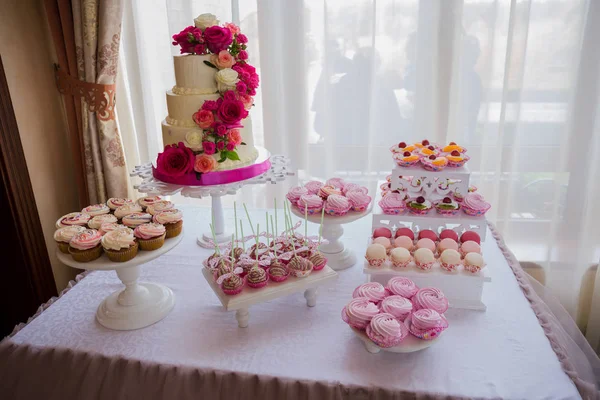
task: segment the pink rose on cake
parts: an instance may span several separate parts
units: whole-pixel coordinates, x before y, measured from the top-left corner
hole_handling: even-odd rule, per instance
[[[194,164],[194,171],[201,173],[206,173],[214,170],[217,166],[217,162],[214,158],[210,156],[205,154],[201,154],[196,156]]]
[[[203,104],[201,108],[202,110],[215,111],[218,109],[219,105],[217,101],[213,100],[206,100]]]
[[[212,112],[208,110],[202,109],[194,113],[192,117],[195,123],[202,129],[207,129],[213,125],[214,121],[214,117]]]
[[[241,44],[245,44],[249,41],[248,40],[246,36],[246,35],[239,33],[236,37],[237,42]]]
[[[204,30],[204,39],[206,43],[209,50],[213,53],[218,53],[223,50],[226,50],[228,46],[232,43],[233,39],[233,35],[229,29],[221,27],[215,25],[209,27]]]
[[[237,126],[242,119],[247,117],[248,112],[245,108],[243,103],[238,100],[224,100],[217,111],[217,116],[225,125],[230,127]]]
[[[229,29],[231,33],[235,35],[240,33],[240,29],[239,26],[238,26],[233,23],[225,23],[224,26],[225,28]]]
[[[241,94],[239,96],[240,100],[243,102],[245,110],[250,110],[253,105],[253,97],[249,95]]]
[[[171,177],[178,177],[193,171],[194,167],[194,155],[191,149],[187,148],[181,141],[176,145],[167,145],[162,153],[159,154],[157,160],[157,165],[156,169],[160,172]]]
[[[241,50],[238,55],[238,57],[242,60],[246,60],[248,59],[248,55],[246,51],[245,50]]]
[[[236,146],[242,143],[242,139],[240,131],[237,129],[231,129],[227,134],[227,138],[230,143],[234,143],[235,145]]]
[[[216,54],[211,55],[211,62],[220,69],[231,68],[236,62],[233,56],[226,50],[223,50]]]
[[[205,154],[210,155],[215,154],[216,150],[216,146],[214,142],[206,141],[205,141],[201,143]]]

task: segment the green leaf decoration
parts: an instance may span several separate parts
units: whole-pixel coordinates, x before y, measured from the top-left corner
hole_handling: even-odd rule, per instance
[[[212,68],[217,69],[219,69],[216,66],[209,61],[207,60],[202,61],[204,62],[204,64]]]
[[[233,151],[228,151],[227,154],[227,158],[230,160],[237,161],[241,160],[240,159],[238,155],[237,152]]]
[[[218,163],[220,163],[224,162],[227,158],[227,151],[221,151],[220,156],[221,154],[220,160],[219,158]]]
[[[244,142],[241,142],[241,145],[248,145]]]

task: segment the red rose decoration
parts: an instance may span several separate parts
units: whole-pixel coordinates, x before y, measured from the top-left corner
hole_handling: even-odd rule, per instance
[[[157,162],[157,170],[166,175],[172,177],[179,177],[194,170],[195,157],[191,149],[187,148],[181,141],[178,145],[165,146],[164,151],[158,155]]]
[[[218,54],[221,50],[226,50],[233,40],[233,37],[229,29],[214,25],[216,26],[207,27],[204,31],[204,39],[209,50],[213,53]]]
[[[231,128],[239,125],[239,122],[248,115],[248,111],[244,108],[244,104],[238,100],[224,100],[217,111],[217,116],[222,122],[222,123]]]

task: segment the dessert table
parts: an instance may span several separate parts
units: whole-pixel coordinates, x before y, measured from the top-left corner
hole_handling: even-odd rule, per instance
[[[302,292],[255,306],[250,326],[242,330],[226,311],[202,275],[202,260],[212,252],[197,246],[195,239],[208,223],[209,213],[204,213],[206,221],[196,219],[199,207],[183,206],[186,234],[181,243],[167,254],[144,265],[140,275],[144,281],[165,284],[178,299],[171,313],[155,324],[139,330],[117,331],[104,328],[95,319],[96,307],[106,296],[120,287],[120,282],[113,272],[92,271],[30,322],[0,344],[0,398],[137,398],[284,399],[398,398],[402,395],[463,398],[562,399],[580,398],[577,388],[565,371],[506,259],[490,231],[483,247],[492,281],[484,292],[487,312],[451,308],[446,314],[450,326],[433,346],[418,352],[406,354],[366,352],[362,342],[341,319],[340,310],[350,299],[353,288],[366,281],[362,261],[340,273],[336,281],[319,289],[319,301],[316,307],[306,307]],[[369,231],[371,221],[367,218],[346,226],[345,242],[361,257],[365,251],[365,232]],[[234,219],[227,209],[226,221]],[[256,219],[265,211],[255,211]],[[316,233],[317,226],[309,226]]]

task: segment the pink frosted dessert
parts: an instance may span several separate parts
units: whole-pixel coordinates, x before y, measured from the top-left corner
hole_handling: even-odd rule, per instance
[[[418,268],[426,271],[431,270],[435,262],[435,257],[433,251],[425,247],[416,249],[414,253],[414,257],[415,263]],[[429,240],[427,239],[420,239],[423,240]]]
[[[412,311],[413,307],[412,302],[404,297],[397,295],[393,295],[385,298],[379,305],[380,309],[384,312],[392,315],[400,321],[404,321]]]
[[[436,250],[436,246],[434,242],[430,239],[426,238],[421,238],[423,239],[418,240],[416,244],[416,249],[420,249],[425,248],[431,250],[431,252],[435,252]]]
[[[390,193],[384,197],[379,201],[379,205],[382,209],[385,214],[398,215],[404,212],[406,207],[403,198],[401,194],[394,193]]]
[[[320,191],[319,190],[323,185],[323,183],[318,181],[309,181],[303,186],[308,190],[308,194],[316,194]]]
[[[412,299],[413,305],[415,310],[426,309],[431,309],[436,311],[439,313],[444,313],[448,308],[448,301],[444,294],[439,289],[431,287],[426,288],[421,288],[415,295]]]
[[[375,315],[366,329],[367,336],[377,345],[384,348],[394,347],[400,344],[409,333],[408,328],[403,323],[399,321],[392,315],[388,313],[380,313],[382,314]]]
[[[340,194],[333,194],[329,195],[325,203],[324,207],[327,214],[335,216],[342,216],[348,213],[352,206],[349,200],[345,197]]]
[[[398,248],[399,247],[404,248],[409,251],[412,251],[414,246],[413,240],[412,240],[407,236],[400,236],[394,239],[394,247]]]
[[[134,203],[129,203],[119,207],[114,211],[114,215],[119,219],[121,219],[125,216],[134,213],[141,213],[142,211],[142,206],[138,204]]]
[[[88,227],[92,229],[96,229],[96,230],[100,229],[102,224],[107,223],[117,223],[117,219],[114,215],[110,214],[99,214],[101,215],[94,216],[88,223]]]
[[[386,290],[383,285],[377,282],[368,282],[357,287],[352,294],[353,298],[364,297],[370,301],[374,303],[378,303],[390,294]]]
[[[122,223],[126,226],[131,228],[135,228],[139,225],[152,222],[153,217],[149,213],[140,212],[134,213],[127,215],[122,218]]]
[[[440,254],[444,251],[448,249],[450,249],[458,251],[458,245],[456,241],[450,238],[443,238],[438,244],[438,251]]]
[[[464,198],[462,204],[462,208],[464,212],[468,215],[475,216],[481,216],[485,214],[489,209],[491,207],[490,203],[486,202],[481,194],[477,193],[468,193]]]
[[[75,212],[74,213],[70,213],[61,217],[56,223],[56,227],[59,228],[70,226],[86,226],[91,218],[90,214]]]
[[[152,215],[155,215],[160,212],[172,209],[176,206],[170,201],[166,200],[162,200],[154,203],[146,207],[146,212]]]
[[[322,198],[315,194],[309,194],[305,195],[302,195],[297,202],[297,206],[303,211],[306,209],[309,215],[315,214],[321,212],[324,203]]]
[[[288,192],[286,195],[286,197],[292,204],[296,204],[302,195],[310,194],[307,188],[299,186],[296,187],[292,187]]]
[[[320,251],[312,251],[308,259],[313,265],[313,271],[318,271],[322,270],[325,266],[327,262],[327,258],[324,257]]]
[[[133,204],[133,200],[125,198],[111,198],[109,199],[108,199],[106,204],[110,209],[112,211],[116,210],[117,208],[126,204]]]
[[[351,204],[351,209],[354,211],[361,212],[366,210],[372,200],[370,196],[366,193],[361,190],[352,190],[345,193],[346,197]]]
[[[359,185],[354,183],[346,183],[342,189],[343,194],[347,195],[346,194],[352,191],[357,191],[365,193],[363,194],[368,194],[368,188]]]
[[[102,235],[114,230],[124,228],[124,225],[119,224],[112,222],[105,222],[100,226],[99,233]]]
[[[266,271],[262,268],[256,265],[250,269],[250,270],[246,277],[247,285],[250,287],[258,289],[263,287],[268,284],[268,276]]]
[[[242,292],[244,285],[245,280],[236,274],[234,273],[229,273],[222,276],[228,276],[222,280],[221,287],[222,291],[227,295],[236,295]]]
[[[417,293],[419,289],[415,283],[411,280],[405,277],[398,276],[390,279],[387,284],[386,289],[394,295],[398,295],[408,299],[410,299]]]
[[[335,178],[331,178],[326,181],[326,185],[329,185],[339,189],[342,189],[346,183],[342,178],[337,178],[333,177]]]
[[[70,248],[78,250],[83,251],[91,249],[99,246],[102,239],[102,235],[98,231],[94,229],[87,229],[74,235],[70,241]]]
[[[154,223],[145,223],[139,225],[135,227],[134,232],[136,238],[144,240],[148,240],[160,237],[164,235],[166,231],[164,226],[162,224]]]
[[[100,215],[107,214],[110,212],[110,208],[105,204],[103,203],[101,204],[97,204],[86,207],[81,212],[87,214],[93,217]]]
[[[455,272],[461,264],[461,256],[459,252],[455,250],[451,249],[447,249],[440,253],[440,260],[439,258],[441,268],[449,272]]]
[[[331,185],[323,185],[319,190],[317,194],[322,198],[325,200],[331,195],[342,195],[342,191],[339,189]]]
[[[423,340],[432,340],[436,338],[448,327],[448,323],[445,317],[434,310],[430,309],[421,309],[411,314],[406,320],[406,325],[411,334]]]
[[[361,297],[354,299],[343,308],[342,313],[342,319],[352,327],[356,329],[363,330],[365,329],[373,317],[379,314],[379,308],[373,303],[366,298]]]
[[[481,254],[481,248],[479,244],[478,244],[474,241],[467,241],[463,243],[462,243],[460,247],[460,253],[463,258],[469,253],[476,253]]]

